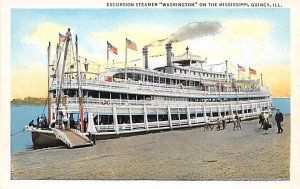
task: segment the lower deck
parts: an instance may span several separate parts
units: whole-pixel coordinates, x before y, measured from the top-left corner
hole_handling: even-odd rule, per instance
[[[144,104],[145,105],[130,105],[124,106],[113,104],[102,105],[88,104],[83,104],[84,114],[84,132],[89,132],[98,135],[116,135],[124,133],[129,133],[179,128],[205,125],[209,122],[215,122],[220,119],[224,119],[228,122],[233,120],[236,113],[242,119],[253,119],[258,117],[262,110],[269,109],[273,106],[270,99],[263,101],[259,101],[240,104],[222,104],[200,105],[192,104],[165,105],[165,104],[153,106]],[[68,127],[80,130],[79,112],[78,111],[79,104],[66,104],[64,111],[64,120]],[[52,106],[51,112],[55,112]]]

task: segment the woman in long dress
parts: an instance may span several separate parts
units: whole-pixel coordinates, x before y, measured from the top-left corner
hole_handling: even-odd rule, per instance
[[[269,128],[269,122],[267,118],[265,118],[263,122],[263,130],[265,131],[263,135],[267,135],[268,133],[267,132]]]

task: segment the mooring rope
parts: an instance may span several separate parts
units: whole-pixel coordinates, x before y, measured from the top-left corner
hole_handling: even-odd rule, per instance
[[[13,136],[20,133],[25,131],[25,128],[23,128],[23,129],[19,131],[12,134],[10,135]]]

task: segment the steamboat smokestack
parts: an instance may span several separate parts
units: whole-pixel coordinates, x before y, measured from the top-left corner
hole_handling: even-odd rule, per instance
[[[167,66],[172,66],[171,60],[172,52],[172,44],[168,43],[167,45],[166,43],[166,52],[167,62]]]
[[[167,65],[165,68],[165,72],[168,73],[173,74],[174,72],[174,70],[171,59],[172,53],[172,45],[171,43],[167,43],[165,48],[166,48]]]
[[[146,47],[144,47],[143,50],[144,65],[144,68],[147,69],[148,69],[148,48]]]

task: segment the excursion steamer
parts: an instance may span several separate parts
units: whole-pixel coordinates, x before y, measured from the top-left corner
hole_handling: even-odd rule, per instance
[[[205,68],[208,62],[190,53],[188,47],[182,55],[176,56],[172,55],[172,44],[166,44],[166,65],[151,70],[148,66],[148,47],[143,47],[143,68],[135,67],[111,67],[99,72],[99,65],[92,67],[94,63],[78,55],[78,46],[77,35],[75,39],[75,49],[73,46],[71,33],[69,29],[58,46],[55,59],[51,64],[50,59],[50,42],[48,50],[49,93],[48,98],[48,119],[49,127],[43,129],[26,126],[32,133],[41,133],[46,130],[48,135],[52,132],[54,137],[58,138],[54,131],[72,130],[80,134],[93,136],[97,139],[120,136],[121,135],[200,126],[207,124],[207,120],[214,122],[222,117],[228,122],[233,119],[236,113],[242,120],[255,119],[263,110],[272,108],[271,96],[269,88],[262,85],[259,79],[254,80],[249,78],[245,79],[235,78],[233,73],[230,73],[228,67],[230,63],[226,61],[222,64],[227,68],[225,72]]]

